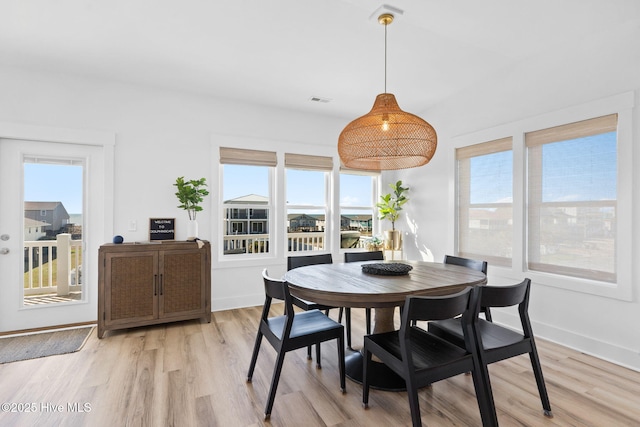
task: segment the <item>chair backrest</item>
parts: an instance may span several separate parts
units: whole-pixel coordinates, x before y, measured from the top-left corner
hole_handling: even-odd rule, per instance
[[[328,254],[311,255],[303,256],[288,256],[287,269],[290,270],[300,267],[309,265],[324,264],[332,264],[332,256],[329,252]]]
[[[413,321],[425,321],[449,319],[462,314],[469,308],[470,298],[473,287],[466,287],[463,291],[453,294],[441,296],[407,296],[402,312],[402,324]],[[474,298],[474,305],[478,302]]]
[[[383,251],[368,251],[366,252],[345,252],[344,259],[345,263],[362,261],[375,260],[384,260],[384,255]]]
[[[520,283],[508,286],[483,286],[481,297],[481,305],[488,307],[506,307],[524,304],[528,305],[528,301],[531,281],[527,278]]]
[[[483,286],[479,287],[480,291],[479,299],[481,306],[481,310],[488,310],[493,307],[511,307],[517,305],[524,336],[528,338],[533,337],[533,332],[528,312],[530,289],[531,280],[527,278],[518,284],[507,286]]]
[[[286,281],[269,277],[266,267],[262,272],[266,298],[263,311],[263,319],[266,319],[273,299],[284,301],[285,305],[285,313],[294,313],[292,305],[292,299],[289,290],[288,284]]]
[[[474,333],[476,329],[475,324],[477,323],[479,310],[479,289],[483,287],[467,287],[463,291],[453,294],[442,296],[423,297],[417,296],[410,296],[406,298],[401,317],[401,326],[399,334],[402,340],[408,340],[410,336],[410,330],[415,321],[425,321],[451,319],[462,315],[461,321],[465,340],[465,345],[468,352],[474,352],[474,342],[475,338]]]
[[[450,264],[462,266],[483,272],[485,275],[487,274],[488,264],[486,261],[473,260],[473,259],[458,257],[450,255],[445,255],[444,260],[444,264]]]

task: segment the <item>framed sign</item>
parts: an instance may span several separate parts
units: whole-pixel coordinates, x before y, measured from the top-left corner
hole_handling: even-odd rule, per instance
[[[175,218],[150,218],[149,229],[149,241],[168,240],[175,240]]]

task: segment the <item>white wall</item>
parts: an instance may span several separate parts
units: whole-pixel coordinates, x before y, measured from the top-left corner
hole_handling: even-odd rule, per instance
[[[219,146],[235,146],[240,143],[243,147],[270,150],[293,149],[302,153],[336,156],[337,137],[346,123],[341,120],[215,99],[208,97],[132,85],[0,67],[0,122],[17,123],[47,127],[108,131],[116,134],[115,155],[115,185],[113,209],[114,227],[109,237],[118,234],[128,241],[148,241],[148,220],[153,217],[176,217],[177,239],[186,239],[187,213],[179,209],[173,184],[178,176],[193,178],[207,177],[211,193],[202,212],[198,216],[200,238],[212,241],[212,248],[217,248],[213,237],[219,222],[215,210],[218,194],[218,170],[216,161]],[[264,297],[261,271],[266,265],[273,275],[283,274],[285,270],[285,257],[262,264],[230,264],[226,266],[215,263],[212,278],[212,306],[214,310],[262,304]],[[97,291],[97,277],[89,277],[89,292],[95,295]],[[137,231],[128,231],[131,220],[137,222]]]
[[[334,155],[337,137],[346,121],[214,99],[202,96],[74,77],[0,67],[0,121],[79,129],[102,130],[116,133],[115,161],[114,234],[122,234],[127,241],[147,240],[147,222],[150,217],[177,217],[178,238],[185,238],[186,215],[177,209],[172,185],[177,176],[206,177],[212,184],[211,202],[217,197],[217,177],[212,158],[217,146],[228,142],[224,135],[248,138],[250,145],[270,148],[302,144],[317,154]],[[451,145],[454,137],[509,123],[628,91],[636,91],[636,106],[640,89],[640,28],[623,26],[612,30],[601,39],[584,40],[581,46],[549,52],[466,89],[436,108],[420,114],[433,124],[439,135],[439,147],[434,159],[424,168],[384,174],[386,182],[401,178],[413,189],[404,220],[406,257],[441,260],[444,254],[454,251],[453,223],[453,157]],[[535,284],[532,296],[531,309],[535,332],[539,335],[640,370],[640,305],[637,298],[640,267],[633,265],[633,301],[617,300]],[[262,303],[262,290],[259,274],[264,265],[223,267],[217,264],[213,269],[212,308],[219,309]],[[199,217],[200,235],[206,239],[214,239],[217,218],[211,210]],[[637,184],[640,170],[635,170],[633,178],[633,224],[640,224],[640,189]],[[283,259],[267,265],[275,275],[285,272]],[[634,145],[638,145],[640,120],[635,108]],[[640,242],[640,227],[633,226],[633,242]],[[137,221],[137,232],[128,231],[129,221]],[[638,246],[634,244],[631,259],[638,260]],[[640,164],[638,149],[633,152],[634,164]],[[96,278],[92,277],[89,285],[95,293]]]
[[[386,181],[400,178],[413,189],[402,228],[418,233],[416,238],[405,236],[406,252],[411,259],[428,252],[437,260],[454,251],[454,141],[471,134],[487,132],[493,128],[507,127],[516,122],[532,120],[542,115],[565,114],[565,110],[588,110],[600,100],[630,91],[635,106],[631,111],[633,135],[631,145],[619,148],[631,153],[633,166],[640,164],[640,116],[638,112],[640,103],[640,28],[636,25],[616,28],[596,39],[583,40],[581,45],[549,52],[466,89],[436,108],[419,114],[437,128],[439,139],[438,151],[430,164],[418,169],[403,171],[386,176]],[[636,167],[630,183],[628,179],[621,186],[630,186],[632,196],[631,229],[620,229],[621,233],[631,233],[631,254],[617,254],[624,259],[624,268],[630,271],[631,302],[573,291],[534,281],[530,310],[536,335],[594,354],[640,371],[640,304],[638,297],[640,286],[639,248],[640,236],[640,169]],[[525,271],[518,275],[489,266],[489,282],[519,281],[528,275]],[[515,318],[501,317],[501,321],[515,325]]]

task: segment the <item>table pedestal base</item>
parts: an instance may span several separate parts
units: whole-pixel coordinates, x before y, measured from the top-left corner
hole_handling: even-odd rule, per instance
[[[390,391],[406,391],[406,384],[404,380],[382,362],[372,360],[369,365],[370,373],[370,387],[376,389]],[[352,351],[346,350],[345,364],[346,376],[355,382],[362,384],[363,376],[363,371],[364,355],[359,351]]]

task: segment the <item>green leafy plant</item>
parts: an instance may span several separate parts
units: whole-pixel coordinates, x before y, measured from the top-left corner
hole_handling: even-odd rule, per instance
[[[410,189],[407,187],[402,187],[402,181],[400,180],[393,184],[389,184],[393,191],[392,193],[380,196],[381,201],[376,205],[378,209],[380,219],[386,219],[391,221],[392,228],[395,232],[395,223],[399,218],[403,205],[408,202],[409,199],[403,194]]]
[[[182,209],[187,210],[190,220],[196,220],[196,213],[204,209],[199,205],[203,200],[204,196],[206,196],[210,193],[205,189],[201,187],[207,187],[206,178],[202,178],[198,180],[193,180],[185,181],[183,177],[178,177],[173,185],[177,187],[177,191],[175,194],[181,204],[177,207]]]
[[[366,245],[368,250],[373,251],[378,250],[382,247],[384,242],[382,238],[377,236],[373,236],[367,241]]]

